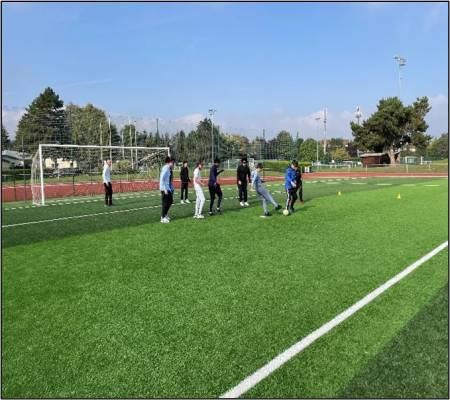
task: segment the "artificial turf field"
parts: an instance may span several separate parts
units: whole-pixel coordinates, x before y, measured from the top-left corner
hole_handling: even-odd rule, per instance
[[[270,218],[262,220],[259,201],[251,196],[249,208],[239,209],[235,187],[224,188],[223,215],[197,220],[191,219],[193,205],[174,205],[171,224],[159,224],[159,198],[157,193],[133,194],[116,199],[113,209],[104,208],[100,198],[80,199],[48,202],[46,207],[32,208],[22,203],[4,203],[2,215],[2,397],[218,397],[279,354],[448,239],[448,179],[399,178],[308,181],[304,185],[305,204],[289,217],[276,213]],[[448,397],[448,253],[445,249],[250,390],[242,397]],[[285,202],[279,183],[268,186],[280,202]]]

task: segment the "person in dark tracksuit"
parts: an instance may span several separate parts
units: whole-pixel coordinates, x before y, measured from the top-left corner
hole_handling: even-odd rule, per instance
[[[218,199],[216,211],[220,214],[221,208],[220,210],[223,195],[221,189],[220,185],[217,181],[218,175],[224,170],[219,170],[220,160],[216,158],[211,168],[208,182],[208,186],[210,197],[210,205],[209,216],[214,215],[213,206],[214,208],[214,201],[217,194]]]
[[[174,189],[171,181],[172,169],[174,163],[174,159],[166,156],[165,164],[161,170],[160,179],[160,187],[162,202],[161,219],[161,223],[170,223],[170,218],[168,214],[170,208],[173,202],[173,193]]]
[[[105,191],[105,206],[112,206],[112,197],[113,193],[110,174],[111,174],[111,167],[112,161],[109,159],[104,162],[104,166],[102,175],[103,183]]]
[[[188,161],[183,161],[183,166],[182,166],[180,171],[181,189],[181,204],[187,203],[189,204],[190,202],[188,198],[188,186],[191,181],[189,177]]]
[[[297,178],[298,162],[294,160],[291,164],[286,170],[285,175],[285,187],[287,196],[286,205],[286,209],[289,213],[294,212],[294,205],[297,198],[297,184],[296,180]]]
[[[305,203],[304,202],[303,199],[303,190],[302,177],[301,166],[298,166],[296,173],[296,182],[297,186],[298,198],[301,204]]]
[[[237,182],[239,193],[239,199],[241,207],[249,206],[248,199],[247,184],[251,182],[251,176],[250,169],[248,166],[247,159],[242,158],[240,163],[237,169]]]

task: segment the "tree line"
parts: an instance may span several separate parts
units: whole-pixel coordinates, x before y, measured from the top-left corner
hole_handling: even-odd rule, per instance
[[[70,103],[65,106],[63,101],[49,86],[27,107],[25,113],[20,120],[14,141],[10,142],[8,133],[2,124],[2,148],[12,148],[32,154],[36,151],[39,143],[52,143],[81,145],[169,147],[175,159],[193,161],[201,158],[209,161],[213,155],[223,159],[234,159],[245,156],[263,160],[268,159],[290,160],[295,158],[304,161],[338,162],[358,157],[357,150],[364,151],[386,152],[392,159],[395,152],[401,150],[407,152],[409,147],[414,146],[417,154],[446,158],[448,151],[448,133],[442,135],[439,139],[433,140],[426,133],[428,126],[424,119],[430,108],[427,97],[417,99],[411,106],[405,106],[397,97],[380,100],[376,112],[360,125],[350,122],[350,128],[354,137],[354,141],[345,141],[340,138],[332,138],[327,141],[325,150],[323,144],[311,138],[305,140],[298,136],[294,139],[290,132],[283,130],[270,140],[260,136],[250,140],[244,135],[221,132],[216,124],[212,129],[211,120],[206,118],[199,122],[196,128],[188,132],[181,130],[173,134],[138,130],[134,124],[129,124],[119,128],[109,120],[106,112],[90,104],[83,106]]]

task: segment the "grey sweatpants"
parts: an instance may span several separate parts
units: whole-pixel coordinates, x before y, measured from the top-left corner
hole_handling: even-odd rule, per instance
[[[269,212],[268,211],[267,202],[270,202],[275,207],[279,206],[278,205],[278,204],[273,198],[269,192],[264,188],[259,188],[257,191],[258,196],[261,198],[264,212],[265,213]]]

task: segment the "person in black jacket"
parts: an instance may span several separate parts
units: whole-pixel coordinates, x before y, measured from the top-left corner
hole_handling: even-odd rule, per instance
[[[250,170],[248,166],[247,159],[242,158],[239,165],[237,169],[237,184],[239,192],[239,199],[241,207],[249,206],[248,199],[247,184],[251,182],[251,175]]]
[[[303,204],[304,203],[303,198],[303,192],[302,179],[301,166],[299,166],[296,172],[296,180],[295,178],[296,184],[296,188],[299,193],[298,192],[298,197],[301,204]]]
[[[183,166],[182,166],[180,171],[181,189],[181,204],[187,203],[191,203],[190,202],[188,198],[188,186],[191,181],[189,177],[188,161],[183,161]]]
[[[213,210],[216,194],[218,198],[218,201],[216,210],[219,214],[221,211],[221,204],[223,196],[220,185],[218,182],[218,176],[224,169],[219,170],[220,160],[216,158],[211,168],[208,182],[208,186],[210,197],[210,206],[209,215],[211,216],[215,214]]]

